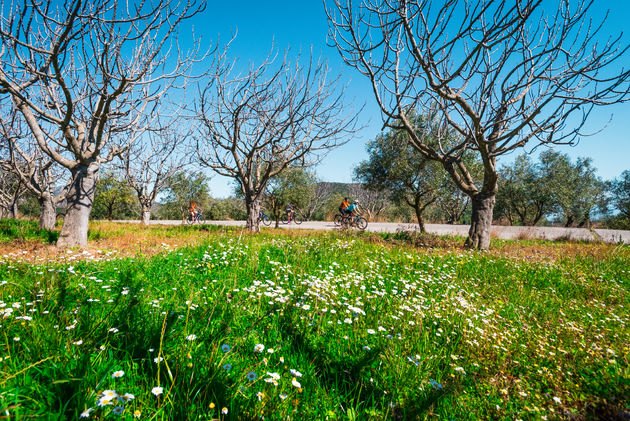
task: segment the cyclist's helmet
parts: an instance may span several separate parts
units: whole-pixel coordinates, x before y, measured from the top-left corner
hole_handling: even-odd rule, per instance
[[[355,204],[359,204],[359,201],[355,199],[353,202]]]

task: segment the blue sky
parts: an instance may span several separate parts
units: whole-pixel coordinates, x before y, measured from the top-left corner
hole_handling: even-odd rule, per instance
[[[209,0],[206,11],[193,19],[195,34],[201,35],[205,42],[226,41],[237,31],[237,36],[230,49],[230,54],[244,64],[251,60],[257,61],[266,56],[273,42],[280,50],[289,47],[296,54],[300,51],[307,52],[311,47],[315,55],[321,55],[327,59],[333,72],[342,72],[342,79],[348,83],[348,102],[358,107],[366,103],[359,120],[367,127],[345,145],[331,152],[316,169],[320,178],[325,181],[352,182],[352,172],[357,163],[366,158],[365,143],[379,133],[382,125],[379,111],[371,94],[369,83],[360,74],[343,65],[335,50],[325,44],[328,27],[322,1],[316,0],[286,1],[282,0],[223,2]],[[572,157],[591,157],[602,178],[607,179],[617,177],[624,169],[630,169],[630,103],[595,110],[588,125],[604,129],[599,134],[581,139],[577,146],[556,148]],[[592,12],[595,19],[601,18],[606,10],[610,10],[604,33],[612,35],[624,32],[623,41],[630,42],[628,17],[630,13],[630,2],[610,0],[596,0]],[[230,180],[209,172],[212,177],[211,192],[214,197],[225,197],[231,195],[233,190]],[[508,163],[514,158],[514,154],[499,159],[499,163]],[[547,0],[548,4],[556,4],[556,0]],[[627,61],[624,65],[630,66],[630,54]]]

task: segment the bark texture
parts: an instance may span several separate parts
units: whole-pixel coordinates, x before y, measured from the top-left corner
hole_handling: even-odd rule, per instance
[[[17,200],[15,200],[11,203],[10,210],[10,217],[13,219],[18,219],[19,213],[18,208],[18,204]]]
[[[142,224],[145,225],[149,225],[149,223],[151,215],[151,211],[149,207],[145,206],[143,206],[142,211]]]
[[[260,199],[255,199],[247,198],[246,201],[247,214],[247,218],[246,229],[250,232],[254,232],[256,233],[260,231],[259,223],[258,218],[261,207],[261,203]]]
[[[44,195],[39,198],[40,209],[39,228],[43,229],[50,230],[54,229],[56,222],[56,209],[55,202],[53,197],[48,195]]]
[[[57,244],[58,247],[85,247],[87,244],[87,240],[89,216],[92,208],[98,175],[98,166],[94,165],[77,165],[72,171],[72,180],[66,197],[67,205],[67,209],[60,235]]]
[[[419,231],[422,233],[426,233],[425,225],[423,217],[423,212],[424,208],[415,207],[415,211],[419,227]]]
[[[468,238],[465,245],[468,247],[480,250],[485,250],[489,249],[490,243],[490,235],[493,217],[493,211],[496,200],[496,194],[486,194],[481,192],[471,196],[472,205],[471,225]]]

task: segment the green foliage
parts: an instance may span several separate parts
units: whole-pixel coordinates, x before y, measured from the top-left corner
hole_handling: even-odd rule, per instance
[[[323,217],[322,219],[330,220],[335,214],[339,213],[338,209],[340,205],[344,198],[348,196],[347,193],[336,192],[331,194],[324,205],[322,209]]]
[[[495,219],[506,218],[511,225],[517,224],[522,225],[535,225],[542,221],[545,216],[549,216],[559,209],[553,190],[556,183],[552,178],[547,178],[542,172],[541,164],[534,164],[528,154],[519,155],[512,165],[502,167],[499,172],[500,184],[495,211]]]
[[[315,186],[315,176],[305,168],[301,167],[290,167],[268,181],[263,201],[263,206],[269,216],[277,222],[281,219],[281,216],[285,213],[286,205],[291,203],[295,206],[297,210],[306,208],[313,195]]]
[[[30,191],[26,191],[24,195],[21,198],[18,204],[18,209],[21,216],[32,218],[38,218],[40,214],[41,208],[36,196]]]
[[[630,229],[630,171],[626,169],[620,176],[620,177],[609,182],[608,186],[610,193],[610,203],[614,210],[615,214],[606,221],[608,227],[619,229]]]
[[[590,223],[593,214],[598,206],[603,203],[605,191],[605,185],[600,178],[596,176],[596,169],[591,165],[592,161],[590,158],[578,158],[575,164],[571,163],[569,156],[552,150],[548,150],[540,154],[540,178],[549,184],[549,189],[562,215],[565,226],[583,226]]]
[[[617,414],[629,405],[628,375],[630,304],[629,248],[622,246],[604,259],[569,257],[549,264],[471,252],[438,254],[364,242],[360,237],[336,234],[308,237],[258,235],[238,236],[217,230],[205,246],[171,251],[151,259],[139,257],[96,262],[30,264],[13,261],[0,262],[0,294],[3,336],[0,346],[0,402],[3,414],[20,419],[35,416],[51,419],[75,419],[88,408],[94,408],[93,418],[108,418],[118,404],[128,419],[138,410],[143,419],[327,419],[540,419]],[[135,396],[109,405],[97,406],[107,390]],[[391,235],[399,242],[434,241],[432,236]]]
[[[119,174],[109,171],[105,171],[101,175],[98,181],[94,198],[94,202],[90,217],[94,219],[115,219],[119,220],[137,217],[139,210],[139,205],[135,191],[131,187]]]
[[[155,213],[157,219],[180,220],[193,201],[204,211],[206,218],[208,218],[207,214],[212,205],[212,200],[208,183],[210,179],[207,175],[202,172],[197,172],[191,173],[183,171],[176,174],[170,181],[166,190],[166,197],[159,205],[158,209]]]
[[[444,171],[439,167],[439,163],[430,161],[418,153],[408,141],[405,133],[390,131],[378,136],[367,144],[368,160],[360,163],[355,170],[355,177],[369,188],[389,194],[392,200],[398,203],[405,203],[410,206],[416,208],[434,201],[438,191],[446,180]]]
[[[247,215],[244,200],[241,198],[229,197],[231,198],[217,199],[213,199],[210,211],[206,213],[206,219],[217,220],[245,220]]]
[[[495,210],[495,219],[505,218],[510,224],[533,225],[557,215],[566,226],[583,226],[589,223],[596,211],[605,209],[605,184],[596,174],[596,169],[592,167],[590,159],[580,158],[573,164],[568,156],[550,149],[540,154],[539,161],[535,164],[527,154],[519,155],[512,165],[502,167],[499,173],[501,187],[497,196],[497,204]]]
[[[466,209],[468,201],[439,162],[427,158],[418,152],[410,142],[409,137],[404,131],[390,130],[379,135],[367,144],[368,160],[361,162],[355,170],[355,177],[370,189],[387,194],[395,204],[410,206],[415,212],[416,218],[423,230],[423,214],[426,208],[433,204],[438,212],[432,212],[434,218],[452,223],[459,221]],[[472,153],[465,153],[460,158],[474,175],[481,172],[481,164]],[[456,141],[447,137],[443,139],[429,139],[432,133],[420,133],[427,143],[437,145],[441,143],[442,147],[447,148]],[[416,117],[415,127],[426,127],[424,120],[430,117],[421,115]]]

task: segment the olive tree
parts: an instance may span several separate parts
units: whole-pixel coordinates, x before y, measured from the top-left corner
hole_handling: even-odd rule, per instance
[[[603,23],[590,23],[587,17],[595,2],[586,0],[547,2],[540,0],[483,0],[472,2],[465,0],[432,1],[428,0],[331,0],[327,11],[329,22],[329,37],[346,64],[360,72],[371,81],[373,95],[382,113],[385,126],[406,131],[413,146],[428,159],[441,163],[460,189],[472,199],[471,225],[466,245],[480,249],[488,249],[498,181],[497,158],[516,149],[529,145],[575,143],[583,133],[589,116],[594,107],[626,101],[629,96],[630,71],[621,66],[630,45],[620,37],[602,38]],[[439,121],[423,130],[434,130],[438,141],[446,128],[460,134],[460,141],[453,145],[428,145],[411,117],[415,110],[434,113]],[[483,163],[483,176],[476,179],[461,158],[466,151],[474,151]]]
[[[87,242],[87,229],[100,167],[125,151],[136,138],[123,135],[147,113],[185,76],[196,59],[202,57],[194,46],[188,51],[181,51],[176,41],[177,31],[182,23],[203,9],[203,5],[195,2],[144,1],[136,3],[113,0],[94,2],[78,0],[64,2],[16,2],[4,5],[0,20],[0,61],[0,95],[3,101],[10,101],[13,111],[23,119],[42,152],[71,173],[71,180],[66,196],[67,210],[58,242],[59,246],[84,246]]]
[[[425,233],[424,212],[429,206],[442,199],[440,204],[445,205],[452,196],[453,184],[448,174],[436,161],[428,159],[416,150],[408,140],[408,134],[403,130],[389,130],[379,135],[367,144],[368,159],[360,163],[355,170],[355,176],[370,189],[385,194],[389,194],[391,200],[398,204],[403,204],[410,207],[414,210],[420,231]],[[470,169],[475,169],[474,156],[467,154],[463,159]],[[414,118],[419,122],[426,117],[421,115]],[[448,216],[449,221],[459,215]],[[458,140],[456,134],[452,141]],[[431,144],[431,139],[426,141]],[[417,124],[420,128],[423,124]]]
[[[605,199],[605,184],[596,174],[596,168],[592,166],[592,160],[588,158],[579,158],[573,164],[568,155],[549,150],[541,153],[539,167],[541,172],[540,178],[545,181],[536,188],[541,188],[546,184],[551,192],[554,204],[561,214],[565,227],[576,225],[580,227],[588,225],[594,212]]]
[[[287,169],[269,180],[263,199],[263,205],[275,222],[275,227],[278,228],[280,219],[284,214],[287,204],[291,203],[298,209],[305,209],[311,200],[315,184],[313,174],[309,172],[304,168],[298,167],[288,167]]]
[[[630,170],[626,170],[621,173],[619,177],[612,180],[608,184],[610,195],[610,201],[617,214],[612,217],[610,221],[614,227],[617,227],[623,229],[630,229]]]
[[[557,202],[555,198],[556,183],[542,172],[541,163],[534,163],[528,154],[523,154],[518,156],[512,164],[504,166],[499,170],[500,182],[502,187],[497,196],[497,211],[508,220],[512,226],[517,220],[521,225],[537,225],[542,218],[551,214],[557,210]]]

